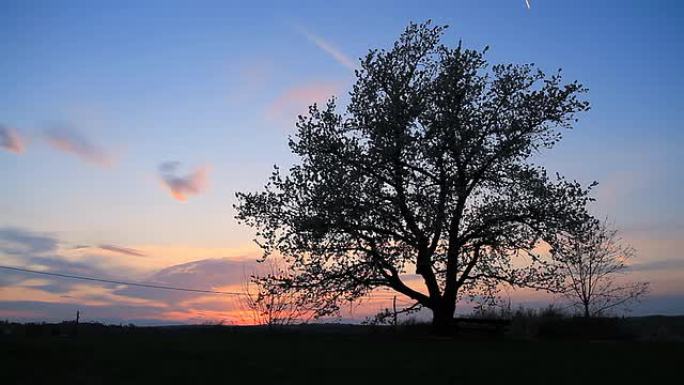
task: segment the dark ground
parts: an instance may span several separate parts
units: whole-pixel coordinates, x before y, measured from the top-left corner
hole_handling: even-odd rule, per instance
[[[678,383],[684,375],[684,342],[674,340],[664,341],[655,334],[648,340],[633,337],[600,341],[581,338],[519,338],[508,336],[463,335],[452,338],[432,337],[421,331],[401,331],[355,326],[311,326],[271,332],[263,328],[199,327],[139,328],[81,325],[76,336],[72,335],[73,325],[29,325],[5,324],[0,341],[0,384],[241,384],[390,384],[587,384]],[[655,332],[664,325],[682,326],[684,317],[664,324],[662,320],[640,319],[629,324],[644,330],[649,323]]]

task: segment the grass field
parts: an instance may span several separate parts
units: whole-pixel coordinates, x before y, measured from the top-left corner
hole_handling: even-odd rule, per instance
[[[202,328],[105,328],[96,332],[79,332],[79,336],[39,335],[13,335],[0,337],[0,384],[338,384],[485,384],[504,383],[509,384],[666,383],[683,375],[684,343],[623,341],[605,342],[548,340],[542,341],[476,337],[439,338],[422,335],[397,334],[353,328],[341,330],[309,329],[281,332],[250,328],[206,327]]]

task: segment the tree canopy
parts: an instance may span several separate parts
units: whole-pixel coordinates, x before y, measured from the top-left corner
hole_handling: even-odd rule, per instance
[[[488,296],[503,282],[518,286],[543,287],[554,280],[553,272],[535,250],[540,240],[550,236],[569,223],[585,219],[590,187],[549,173],[531,159],[555,145],[576,120],[576,114],[589,109],[589,103],[582,98],[586,90],[578,82],[564,82],[559,71],[549,76],[531,64],[503,64],[488,66],[484,50],[465,49],[461,44],[451,48],[440,42],[445,28],[428,23],[410,24],[389,50],[372,50],[361,60],[348,107],[339,113],[336,99],[331,98],[325,106],[312,105],[307,115],[299,117],[296,133],[288,143],[299,161],[284,174],[277,166],[262,192],[238,193],[237,219],[256,229],[258,242],[267,255],[279,253],[292,268],[292,275],[271,279],[272,288],[313,293],[319,300],[318,314],[334,313],[340,301],[358,298],[379,287],[387,287],[409,297],[433,312],[436,327],[444,327],[452,320],[457,300],[465,295]]]

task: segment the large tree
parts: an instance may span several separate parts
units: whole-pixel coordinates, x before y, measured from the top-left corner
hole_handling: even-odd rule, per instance
[[[237,194],[237,219],[257,229],[257,240],[267,256],[275,252],[287,260],[295,274],[270,281],[274,288],[314,294],[320,300],[318,314],[334,312],[340,302],[358,298],[379,287],[387,287],[409,297],[433,312],[433,326],[444,331],[453,319],[456,303],[462,295],[487,293],[503,282],[513,285],[543,287],[553,279],[542,260],[534,251],[540,239],[569,222],[585,218],[588,189],[558,176],[550,178],[544,168],[532,164],[531,158],[552,147],[561,137],[561,129],[571,127],[577,112],[588,110],[589,104],[581,98],[584,88],[576,82],[564,83],[559,72],[549,77],[532,65],[496,65],[489,67],[482,52],[439,43],[445,27],[411,23],[390,50],[371,50],[362,60],[346,111],[338,112],[334,97],[324,106],[311,105],[308,115],[299,117],[296,134],[288,142],[299,161],[284,174],[276,167],[263,192]]]

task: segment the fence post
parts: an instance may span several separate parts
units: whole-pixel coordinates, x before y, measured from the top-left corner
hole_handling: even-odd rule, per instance
[[[398,317],[396,304],[397,298],[396,294],[393,298],[393,324],[395,328],[396,329],[398,325]]]
[[[76,336],[78,335],[78,329],[80,318],[80,310],[77,310],[76,314],[76,318],[74,324],[74,326],[73,335]]]

